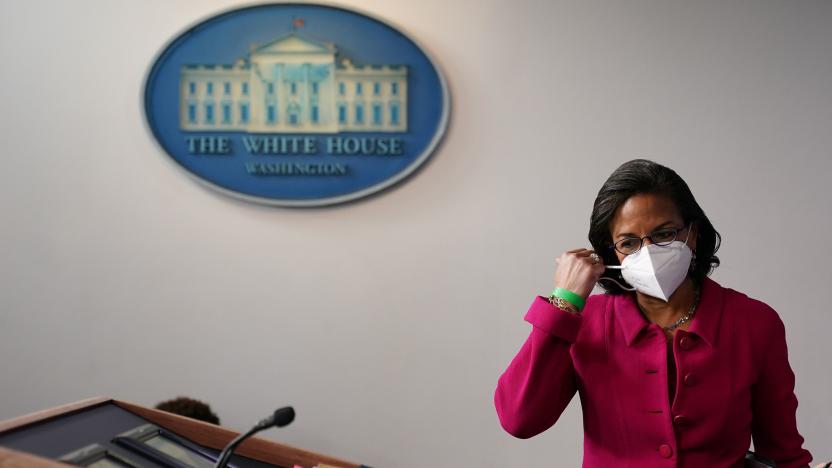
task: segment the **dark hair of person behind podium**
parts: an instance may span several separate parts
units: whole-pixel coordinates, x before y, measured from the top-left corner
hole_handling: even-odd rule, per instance
[[[696,201],[686,182],[672,169],[648,160],[636,159],[624,163],[613,172],[602,186],[595,200],[591,216],[588,238],[594,249],[602,258],[604,264],[618,266],[619,262],[614,250],[610,229],[610,223],[618,209],[631,197],[638,194],[653,194],[666,196],[672,200],[686,225],[696,224],[698,236],[690,273],[693,280],[699,283],[721,262],[715,254],[720,245],[721,237]],[[626,291],[611,281],[602,281],[598,284],[605,289],[607,293],[620,294]],[[620,270],[608,270],[605,274],[623,282]]]
[[[214,424],[219,425],[220,421],[218,417],[211,409],[209,405],[201,401],[187,397],[181,396],[173,399],[161,402],[154,408],[167,412],[203,421]]]

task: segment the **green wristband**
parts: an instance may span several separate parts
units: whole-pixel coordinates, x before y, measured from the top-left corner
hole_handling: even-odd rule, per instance
[[[563,299],[563,300],[567,301],[576,307],[579,311],[583,309],[585,305],[585,299],[579,295],[573,292],[563,288],[555,288],[552,292],[552,296]]]

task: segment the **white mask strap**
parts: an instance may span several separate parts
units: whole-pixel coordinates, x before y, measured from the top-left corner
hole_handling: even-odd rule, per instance
[[[692,222],[691,222],[688,227],[688,232],[686,236],[686,238],[684,242],[684,245],[687,245],[692,228],[693,224]]]
[[[637,289],[635,288],[630,288],[626,287],[613,278],[607,277],[602,277],[597,281],[606,280],[611,281],[617,285],[621,288],[628,291],[634,291]],[[609,266],[606,268],[615,268],[619,269],[622,267],[618,266]]]

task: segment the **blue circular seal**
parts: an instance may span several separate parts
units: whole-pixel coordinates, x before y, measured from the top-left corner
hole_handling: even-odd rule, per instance
[[[144,110],[150,130],[169,156],[198,180],[229,195],[256,202],[285,206],[320,206],[346,202],[377,192],[403,180],[426,161],[441,139],[448,124],[449,96],[444,77],[425,51],[404,34],[384,21],[342,7],[305,4],[267,4],[231,10],[201,21],[172,40],[159,55],[145,79]]]

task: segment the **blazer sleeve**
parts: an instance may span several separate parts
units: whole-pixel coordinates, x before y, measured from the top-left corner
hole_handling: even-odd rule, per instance
[[[752,387],[752,435],[756,452],[775,461],[778,468],[807,467],[812,458],[809,452],[801,447],[804,440],[797,430],[796,421],[796,411],[798,403],[794,393],[795,377],[789,364],[784,325],[775,311],[765,306],[771,320],[761,320],[768,325],[762,334],[765,338],[763,352],[764,358],[757,382]]]
[[[536,297],[524,319],[533,325],[531,333],[504,373],[500,376],[494,397],[495,406],[502,427],[513,436],[525,439],[543,432],[555,423],[576,392],[576,380],[570,349],[578,334],[583,317],[557,308],[541,297]]]

